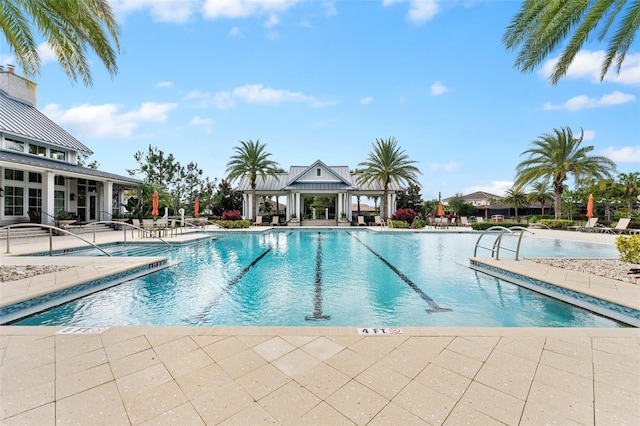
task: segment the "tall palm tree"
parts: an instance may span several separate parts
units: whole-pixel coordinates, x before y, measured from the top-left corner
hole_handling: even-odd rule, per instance
[[[618,184],[620,188],[622,194],[622,198],[627,202],[627,216],[631,217],[633,206],[637,201],[640,194],[640,172],[633,172],[627,174],[623,173],[619,174],[618,179]]]
[[[524,191],[522,186],[515,186],[515,185],[506,191],[502,201],[508,205],[513,206],[515,210],[515,214],[516,222],[519,222],[518,215],[518,211],[519,209],[528,205],[528,196]]]
[[[120,52],[119,37],[120,30],[108,0],[1,0],[0,5],[0,30],[4,35],[10,51],[14,53],[18,64],[22,69],[26,77],[39,75],[41,64],[37,43],[31,28],[36,27],[54,53],[67,76],[75,83],[80,78],[86,86],[91,86],[93,82],[90,67],[90,62],[85,53],[89,50],[96,54],[113,78],[117,73],[116,54]]]
[[[595,148],[591,146],[581,146],[584,134],[582,130],[580,136],[575,138],[570,127],[564,127],[542,135],[538,139],[531,142],[532,148],[525,151],[520,155],[529,154],[528,158],[516,166],[516,175],[515,186],[525,186],[539,179],[552,180],[554,195],[555,218],[559,220],[561,213],[561,199],[564,188],[564,183],[570,173],[576,181],[586,177],[596,179],[607,177],[611,177],[611,173],[616,171],[616,164],[608,158],[601,156],[592,156],[588,154]]]
[[[231,182],[246,175],[249,180],[252,191],[253,209],[251,213],[253,222],[255,222],[257,213],[256,185],[256,181],[259,176],[265,182],[267,175],[275,176],[279,171],[277,163],[269,159],[270,153],[265,152],[266,144],[261,144],[259,140],[255,141],[240,141],[240,145],[234,148],[236,154],[232,156],[230,160],[227,164],[226,172],[228,173],[228,180]]]
[[[601,81],[614,61],[618,73],[640,25],[640,0],[589,0],[569,1],[525,0],[503,35],[503,43],[509,51],[519,49],[514,66],[522,72],[531,72],[554,51],[557,46],[566,44],[551,76],[551,81],[554,86],[566,73],[573,60],[584,44],[599,26],[598,41],[604,41],[610,28],[616,22],[618,26],[608,41],[606,55],[601,66]],[[568,42],[563,42],[572,31],[573,33]]]
[[[531,185],[532,191],[528,194],[528,198],[529,202],[536,203],[540,204],[543,217],[544,215],[544,205],[548,202],[554,200],[554,194],[549,189],[549,181],[545,180],[535,182]]]
[[[379,182],[383,184],[384,188],[384,211],[381,216],[386,219],[388,210],[386,203],[390,184],[395,183],[402,185],[414,184],[419,186],[417,175],[421,173],[418,168],[413,165],[416,161],[411,160],[398,145],[398,142],[395,137],[385,139],[376,139],[373,145],[373,151],[369,153],[367,160],[358,164],[358,166],[363,168],[362,173],[358,178],[358,183],[365,185],[375,182]]]

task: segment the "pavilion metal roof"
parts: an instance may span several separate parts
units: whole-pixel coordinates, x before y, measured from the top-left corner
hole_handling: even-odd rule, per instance
[[[4,91],[0,90],[0,132],[20,136],[35,142],[41,142],[74,150],[86,154],[94,154],[91,150],[71,135],[34,107],[19,101],[9,96]]]

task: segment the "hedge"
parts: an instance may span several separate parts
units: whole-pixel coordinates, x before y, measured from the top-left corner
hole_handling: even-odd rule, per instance
[[[547,227],[550,229],[566,229],[570,226],[575,226],[576,222],[572,220],[560,219],[542,219],[538,221],[539,224]]]
[[[485,230],[491,227],[496,226],[502,226],[506,228],[514,227],[515,226],[527,227],[527,224],[523,223],[513,222],[502,222],[496,223],[486,222],[476,223],[471,223],[471,225],[472,229],[477,230]]]
[[[249,228],[251,224],[252,223],[248,220],[218,220],[214,222],[223,228],[232,229]]]
[[[640,264],[640,234],[629,236],[620,236],[616,238],[616,246],[620,254],[620,260],[631,263]]]

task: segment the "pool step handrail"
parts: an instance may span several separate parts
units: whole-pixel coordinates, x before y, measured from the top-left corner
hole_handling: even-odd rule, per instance
[[[21,223],[19,224],[13,224],[0,227],[0,231],[6,229],[7,231],[6,254],[10,254],[10,232],[11,228],[23,228],[36,227],[41,229],[44,228],[49,229],[49,256],[53,256],[53,231],[55,230],[57,235],[63,233],[74,237],[90,245],[110,257],[112,256],[107,252],[95,244],[85,239],[74,233],[53,225],[30,223]],[[95,232],[94,234],[94,242],[95,240]]]
[[[478,248],[482,248],[491,251],[491,257],[495,257],[496,260],[499,260],[500,249],[515,253],[515,260],[519,260],[519,253],[522,237],[525,231],[534,234],[534,232],[522,226],[516,226],[509,228],[498,225],[497,226],[493,226],[487,229],[479,236],[474,249],[474,257],[477,257]],[[505,233],[513,234],[517,233],[513,231],[519,231],[519,235],[517,245],[515,250],[501,246],[502,238]],[[481,246],[480,243],[481,239],[487,234],[493,231],[501,231],[494,242],[492,247]]]
[[[96,225],[103,224],[112,224],[123,227],[123,241],[126,246],[126,235],[127,227],[137,230],[145,234],[157,239],[166,244],[171,248],[175,248],[172,244],[160,237],[155,235],[153,231],[124,222],[109,220],[105,220],[103,221],[98,221],[87,224],[87,226],[93,226],[93,241],[95,244],[96,229]]]

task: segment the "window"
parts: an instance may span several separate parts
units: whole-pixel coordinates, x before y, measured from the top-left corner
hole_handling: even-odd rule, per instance
[[[61,211],[65,211],[65,191],[60,191],[56,190],[55,192],[54,190],[54,213],[56,214]]]
[[[322,175],[322,170],[321,168],[317,168],[316,171],[316,175],[317,177],[321,177]]]
[[[42,176],[40,173],[30,172],[29,171],[28,180],[31,183],[42,183]]]
[[[23,181],[24,181],[24,171],[21,170],[5,169],[5,176],[4,176],[6,180]]]
[[[5,138],[5,148],[11,150],[22,152],[24,152],[24,146],[25,146],[24,142],[13,140],[14,139]]]
[[[36,210],[41,210],[42,204],[42,190],[37,188],[28,188],[28,207],[29,211]]]
[[[65,185],[65,180],[64,176],[58,175],[57,174],[54,178],[54,185],[63,186]]]
[[[42,146],[31,144],[29,146],[29,154],[46,157],[46,148]]]
[[[21,187],[5,186],[4,205],[4,214],[7,216],[19,216],[24,215],[24,188]]]
[[[57,160],[62,160],[63,162],[66,158],[66,152],[52,149],[50,151],[50,158]]]

